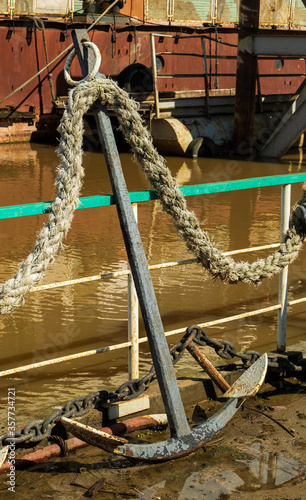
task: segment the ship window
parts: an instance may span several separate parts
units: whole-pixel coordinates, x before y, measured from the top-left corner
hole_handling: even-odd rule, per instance
[[[157,57],[156,55],[156,68],[157,72],[161,71],[164,67],[164,60],[162,56],[158,55]]]
[[[280,58],[279,58],[275,60],[275,67],[277,71],[281,71],[281,70],[284,66],[284,60]]]

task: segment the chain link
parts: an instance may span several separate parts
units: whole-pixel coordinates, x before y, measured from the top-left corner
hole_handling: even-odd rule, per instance
[[[236,357],[240,358],[245,366],[249,367],[252,364],[261,356],[260,352],[250,350],[243,353],[237,352],[233,344],[226,341],[218,341],[209,337],[205,331],[199,326],[194,325],[188,327],[185,335],[183,339],[190,337],[192,337],[194,342],[202,346],[206,345],[212,347],[219,356],[226,359],[232,359]],[[287,358],[277,354],[272,356],[268,357],[268,367],[279,373],[283,373],[289,371],[300,372],[304,370],[303,365],[297,365],[293,363]]]
[[[19,445],[27,443],[35,445],[42,440],[51,436],[53,428],[62,416],[68,418],[79,417],[88,413],[92,408],[101,409],[106,402],[116,402],[135,398],[142,394],[156,377],[156,372],[153,365],[150,370],[144,377],[125,382],[114,392],[103,390],[94,393],[88,396],[80,397],[74,399],[70,401],[61,409],[54,413],[45,420],[40,420],[29,424],[21,430],[15,432],[13,436],[10,432],[0,435],[0,448],[6,445],[14,444]],[[243,353],[237,352],[233,344],[226,341],[219,341],[209,337],[205,331],[200,327],[196,325],[188,326],[185,334],[180,341],[172,346],[170,350],[171,359],[174,366],[182,357],[188,345],[192,341],[201,346],[211,346],[220,357],[229,360],[235,357],[239,357],[247,368],[252,364],[261,356],[260,352],[250,350]],[[306,372],[306,365],[303,360],[299,365],[295,365],[288,358],[281,356],[274,355],[269,358],[269,368],[278,373],[297,372]]]
[[[89,396],[75,398],[69,402],[61,409],[54,413],[45,420],[40,420],[29,424],[19,431],[15,431],[14,436],[10,432],[0,435],[0,448],[8,444],[14,443],[16,445],[20,445],[26,443],[30,443],[34,446],[45,438],[50,437],[54,426],[60,419],[63,416],[67,418],[78,417],[87,413],[96,406],[98,401],[102,404],[111,399],[114,393],[110,393],[107,391],[100,391],[94,393]]]
[[[128,381],[121,385],[116,392],[119,398],[127,400],[137,397],[143,393],[148,387],[153,380],[156,379],[156,372],[154,366],[152,366],[149,372],[143,378],[139,379]],[[170,355],[172,358],[172,364],[174,365],[180,360],[184,353],[184,350],[182,350],[182,342],[178,342],[178,343],[172,346],[170,350]]]

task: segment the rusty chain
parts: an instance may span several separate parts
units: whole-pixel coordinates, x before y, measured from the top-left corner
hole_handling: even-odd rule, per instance
[[[0,435],[0,448],[13,442],[16,446],[20,446],[26,443],[34,446],[42,440],[51,436],[52,430],[61,417],[72,418],[84,415],[94,408],[99,409],[106,403],[132,399],[141,395],[156,377],[156,373],[153,366],[146,375],[140,379],[136,379],[123,383],[115,392],[110,392],[106,390],[98,391],[88,396],[76,398],[70,401],[61,409],[54,413],[45,420],[41,420],[30,423],[21,430],[12,433],[8,432]],[[184,353],[183,351],[179,351],[180,342],[170,349],[173,364],[177,363]]]
[[[107,394],[108,398],[104,401],[111,398],[113,394],[106,391],[98,391],[88,396],[76,398],[70,401],[61,409],[54,413],[46,419],[33,422],[29,424],[19,431],[12,432],[8,432],[0,436],[0,447],[5,445],[14,443],[16,445],[20,445],[26,443],[30,443],[34,446],[45,438],[51,436],[52,429],[54,426],[62,416],[69,418],[82,416],[87,413],[96,406],[98,400],[101,400]]]
[[[70,401],[62,408],[44,420],[35,421],[29,424],[22,429],[13,433],[9,432],[0,435],[0,448],[13,442],[16,446],[25,444],[34,446],[42,440],[51,436],[53,428],[62,416],[68,418],[79,417],[86,414],[93,408],[101,409],[105,403],[122,401],[132,399],[141,395],[156,377],[155,369],[153,365],[148,373],[140,379],[136,379],[123,383],[116,391],[112,392],[105,390],[98,391],[88,396],[80,397],[74,399]],[[244,365],[247,367],[254,363],[262,354],[259,352],[250,350],[243,353],[237,352],[233,344],[226,341],[219,341],[209,337],[205,331],[199,326],[194,325],[188,327],[185,334],[180,341],[172,346],[170,350],[173,365],[175,365],[182,357],[189,343],[192,341],[201,346],[207,346],[212,347],[219,356],[225,359],[230,360],[236,357],[240,358]],[[287,358],[275,355],[269,357],[269,368],[279,373],[294,372],[306,372],[305,359],[300,365],[296,365]]]
[[[244,365],[248,367],[256,361],[261,355],[261,353],[256,351],[250,350],[243,353],[237,352],[233,344],[226,341],[220,341],[210,338],[202,327],[194,325],[188,327],[185,335],[182,340],[187,339],[192,336],[194,342],[201,346],[207,346],[212,347],[219,356],[225,359],[230,360],[236,357],[240,358]],[[270,354],[268,357],[268,364],[269,368],[278,373],[293,372],[300,372],[304,370],[303,365],[296,365],[286,357],[285,357],[280,354]]]

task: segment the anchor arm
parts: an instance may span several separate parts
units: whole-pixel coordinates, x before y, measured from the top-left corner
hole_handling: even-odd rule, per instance
[[[266,374],[268,363],[268,359],[267,354],[264,354],[245,372],[241,376],[227,393],[230,398],[220,410],[201,425],[194,427],[192,431],[187,435],[178,437],[173,437],[162,442],[146,444],[130,444],[124,439],[107,435],[97,430],[66,418],[62,417],[62,422],[69,431],[77,437],[89,443],[118,455],[122,455],[128,457],[151,462],[158,461],[165,461],[182,457],[187,455],[202,447],[216,435],[227,423],[234,415],[243,403],[246,397],[255,394],[263,382]],[[235,398],[230,396],[231,390]]]
[[[156,443],[144,444],[130,444],[123,438],[111,436],[105,433],[66,418],[62,416],[61,420],[67,430],[77,437],[95,446],[118,455],[122,455],[129,458],[133,458],[150,462],[162,461],[166,461],[183,457],[201,448],[219,432],[235,414],[243,402],[244,398],[236,398],[230,400],[214,415],[201,425],[196,427],[187,435],[179,437],[173,437],[167,440]]]

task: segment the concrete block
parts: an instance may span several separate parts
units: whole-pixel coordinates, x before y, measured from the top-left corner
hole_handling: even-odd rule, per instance
[[[113,420],[135,413],[141,412],[146,410],[150,408],[150,400],[149,396],[143,396],[136,399],[115,403],[103,405],[107,410],[109,420]]]

